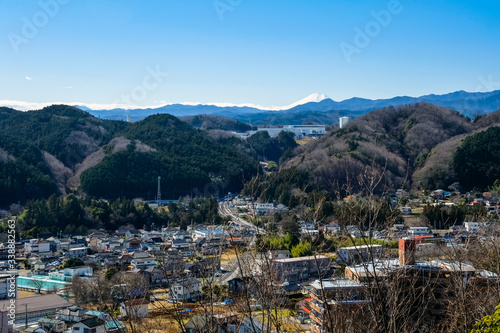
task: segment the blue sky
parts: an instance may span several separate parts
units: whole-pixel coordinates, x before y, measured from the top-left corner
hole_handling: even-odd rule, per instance
[[[268,106],[290,104],[312,93],[324,93],[336,101],[352,97],[385,98],[401,95],[419,96],[430,93],[440,94],[458,90],[481,91],[500,89],[499,40],[500,4],[496,1],[463,1],[397,0],[383,1],[325,0],[309,1],[287,0],[165,0],[161,1],[55,0],[30,1],[0,0],[0,100],[20,101],[33,103],[52,102],[106,104],[130,102],[140,106],[158,105],[167,102],[202,102],[251,103]],[[152,78],[150,71],[160,71],[162,75]],[[357,52],[346,55],[346,45]]]

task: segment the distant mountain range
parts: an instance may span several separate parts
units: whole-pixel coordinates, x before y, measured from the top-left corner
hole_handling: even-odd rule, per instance
[[[400,96],[388,99],[379,99],[375,100],[360,98],[353,98],[338,102],[331,99],[322,94],[313,94],[287,107],[272,109],[260,107],[228,105],[200,105],[177,104],[166,105],[158,108],[136,109],[126,109],[94,110],[84,106],[76,106],[102,119],[121,120],[126,120],[129,114],[132,121],[139,121],[150,115],[167,113],[179,117],[207,114],[226,116],[248,124],[256,125],[299,124],[311,122],[325,124],[336,124],[339,116],[359,117],[374,110],[390,106],[394,106],[425,102],[455,110],[472,119],[478,115],[487,114],[500,109],[500,90],[485,93],[477,92],[473,93],[461,91],[440,95],[433,94],[417,97]]]

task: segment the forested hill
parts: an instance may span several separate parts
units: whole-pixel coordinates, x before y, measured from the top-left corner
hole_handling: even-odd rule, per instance
[[[243,133],[253,129],[251,125],[244,123],[238,121],[227,117],[217,115],[213,115],[201,114],[201,115],[181,117],[180,119],[188,123],[194,127],[206,130],[221,130],[237,132]]]
[[[48,197],[53,193],[64,191],[64,178],[80,163],[90,154],[96,151],[104,144],[111,140],[115,132],[125,127],[125,123],[100,120],[76,108],[60,105],[55,105],[38,111],[22,112],[7,108],[0,108],[0,205],[6,205],[19,201],[23,202],[29,199]]]
[[[249,179],[259,171],[258,162],[232,145],[218,142],[209,138],[206,132],[197,129],[171,115],[163,114],[148,117],[142,121],[131,124],[115,136],[131,140],[126,150],[115,152],[108,146],[102,147],[106,157],[98,165],[82,173],[81,178],[81,188],[91,195],[100,196],[110,195],[115,196],[139,197],[155,199],[157,178],[161,176],[162,193],[164,198],[175,198],[181,195],[213,195],[220,191],[237,191],[242,188],[244,179]],[[140,141],[142,148],[137,145]]]
[[[454,153],[461,144],[463,139],[492,125],[498,116],[498,111],[474,122],[455,111],[426,103],[419,103],[402,106],[385,108],[371,112],[350,122],[345,128],[333,130],[323,137],[306,145],[296,148],[291,158],[281,168],[296,167],[309,173],[311,181],[321,187],[328,190],[341,187],[347,183],[355,188],[359,186],[359,176],[373,175],[384,176],[378,187],[379,190],[393,190],[402,186],[429,189],[447,186],[460,179],[453,168]],[[433,160],[433,156],[439,156],[437,161]],[[443,146],[449,148],[443,151]],[[451,145],[446,144],[453,141]]]
[[[166,114],[151,116],[140,122],[131,124],[121,121],[102,120],[76,108],[63,105],[55,105],[36,111],[22,112],[7,108],[0,108],[0,205],[4,206],[26,200],[48,197],[53,193],[67,193],[73,191],[83,191],[91,195],[109,198],[121,196],[132,197],[155,198],[157,177],[162,176],[162,192],[167,199],[171,195],[191,194],[195,191],[212,193],[222,187],[237,191],[242,185],[242,179],[248,179],[258,172],[258,162],[237,148],[233,141],[221,142],[210,138],[206,132],[196,129],[172,116]]]

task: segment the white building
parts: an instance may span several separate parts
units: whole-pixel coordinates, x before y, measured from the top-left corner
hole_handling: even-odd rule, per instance
[[[430,235],[430,231],[429,231],[428,227],[410,227],[408,231],[408,234],[412,236],[419,236],[426,235]]]
[[[133,299],[125,301],[120,304],[120,314],[125,317],[134,318],[143,318],[147,317],[148,313],[148,306],[150,302],[144,298],[139,299]]]
[[[464,226],[467,232],[474,233],[478,232],[480,228],[480,223],[478,222],[464,222]]]
[[[194,278],[187,278],[176,282],[172,284],[169,294],[169,301],[176,302],[184,302],[188,300],[194,300],[198,298],[201,294],[200,282]]]
[[[295,134],[295,139],[302,139],[305,137],[318,137],[326,134],[326,125],[284,125],[281,129],[281,127],[266,128],[268,127],[258,127],[257,131],[248,131],[249,137],[259,131],[267,131],[270,137],[274,137],[278,136],[280,132],[284,131],[287,132],[291,132]]]
[[[350,264],[357,261],[363,261],[372,260],[373,258],[377,258],[383,253],[383,249],[382,245],[371,244],[369,245],[365,245],[346,247],[339,248],[337,251],[338,257],[343,263]]]
[[[66,253],[66,257],[68,258],[72,258],[75,257],[82,258],[87,255],[87,247],[78,247],[74,248],[70,248]]]
[[[274,204],[272,203],[258,203],[256,204],[249,204],[249,207],[254,210],[258,213],[265,213],[274,209]]]
[[[147,258],[139,258],[135,259],[135,258],[131,260],[131,264],[134,268],[135,269],[145,269],[149,267],[156,267],[157,265],[155,258],[151,257]]]
[[[39,239],[32,239],[30,240],[24,244],[24,249],[26,257],[33,256],[38,256],[51,255],[52,253],[50,250],[50,242]]]
[[[350,118],[348,117],[340,117],[339,120],[339,126],[341,129],[345,127],[350,120]]]
[[[80,266],[76,267],[66,268],[60,271],[54,272],[49,273],[49,279],[68,282],[72,281],[75,276],[84,276],[89,277],[93,276],[93,268],[89,266]]]
[[[195,239],[198,239],[203,238],[208,240],[215,239],[220,239],[226,236],[226,232],[223,229],[219,228],[215,228],[213,229],[208,229],[196,230],[194,231],[194,235]]]
[[[322,136],[327,133],[326,132],[326,126],[324,125],[285,125],[283,128],[284,131],[291,132],[295,134],[295,139],[301,139],[305,137],[317,137]]]

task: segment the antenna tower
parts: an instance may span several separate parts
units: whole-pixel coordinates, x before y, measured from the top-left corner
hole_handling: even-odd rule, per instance
[[[158,176],[158,180],[157,195],[157,202],[158,206],[160,206],[161,200],[161,191],[160,184],[161,178],[162,177]]]

